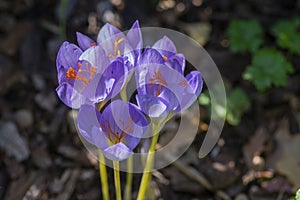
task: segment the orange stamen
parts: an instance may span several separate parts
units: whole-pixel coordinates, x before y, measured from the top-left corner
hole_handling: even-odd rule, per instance
[[[96,46],[96,42],[94,42],[90,44],[90,47]]]
[[[162,56],[164,60],[164,61],[168,61],[168,57],[164,55],[162,55]]]
[[[163,85],[166,86],[168,86],[168,84],[164,79],[161,74],[160,70],[156,71],[158,72],[154,72],[153,77],[154,78],[150,78],[149,81],[150,83],[154,83],[160,85],[157,87],[157,91],[155,95],[156,96],[157,96],[161,94],[161,90]],[[150,89],[154,87],[154,85],[150,85]]]
[[[119,45],[123,40],[124,42],[124,38],[122,37],[120,38],[116,37],[116,39],[114,43],[114,45],[113,54],[109,54],[109,58],[115,58],[117,56],[121,56],[121,54],[120,50],[117,49]]]
[[[67,70],[66,74],[66,78],[68,78],[68,81],[74,80],[78,80],[81,81],[86,85],[91,81],[93,77],[96,72],[97,68],[96,66],[89,66],[89,64],[87,63],[85,63],[85,69],[82,69],[82,63],[80,62],[77,63],[78,71],[71,67]],[[89,76],[88,78],[86,77],[81,73],[85,72],[89,74]]]
[[[111,127],[109,121],[106,120],[106,127],[105,124],[101,123],[100,126],[104,132],[107,132],[108,138],[111,143],[114,144],[121,142],[122,139],[125,135],[134,131],[133,122],[133,121],[130,117],[129,122],[129,123],[126,127],[124,121],[120,121],[122,125],[122,132],[119,134],[114,132]],[[111,136],[112,136],[116,139],[114,141]]]

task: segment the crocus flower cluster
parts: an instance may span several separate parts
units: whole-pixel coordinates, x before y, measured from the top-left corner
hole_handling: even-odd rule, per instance
[[[69,108],[79,109],[78,118],[78,126],[80,133],[89,143],[93,144],[101,150],[106,158],[119,161],[126,159],[133,154],[133,150],[139,143],[148,130],[147,116],[151,118],[164,118],[170,114],[177,113],[191,105],[199,95],[202,89],[202,80],[199,71],[193,71],[184,76],[185,60],[184,55],[177,53],[175,45],[169,38],[164,37],[158,41],[151,47],[143,48],[142,35],[138,22],[136,21],[126,35],[115,27],[109,24],[104,25],[98,35],[96,42],[81,33],[77,33],[78,46],[67,42],[63,43],[58,53],[56,62],[59,85],[56,90],[59,97]],[[131,102],[125,102],[121,100],[112,100],[124,87],[131,77],[131,73],[135,73],[137,93],[136,98],[137,105]]]

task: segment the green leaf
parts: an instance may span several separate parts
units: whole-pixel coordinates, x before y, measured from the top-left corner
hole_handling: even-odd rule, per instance
[[[234,125],[238,125],[243,114],[250,106],[250,101],[248,97],[245,92],[242,89],[238,88],[234,88],[229,94],[227,100],[227,108],[226,119],[229,124]]]
[[[227,32],[229,39],[230,44],[229,48],[233,53],[251,51],[249,52],[254,52],[260,47],[263,42],[263,31],[258,21],[254,20],[247,20],[235,19],[237,20],[232,20],[229,25]]]
[[[225,118],[228,123],[232,125],[238,125],[240,122],[241,118],[246,110],[250,107],[250,101],[248,97],[245,92],[241,89],[240,88],[236,88],[227,93],[227,106],[224,106],[220,104],[219,105],[217,100],[216,102],[216,106],[212,108],[212,112],[216,113],[217,117],[220,118]],[[199,98],[198,100],[200,104],[209,107],[211,107],[211,103],[210,97],[208,92],[207,91],[203,93],[202,93]],[[212,89],[217,90],[219,90],[218,86],[216,86]]]
[[[275,50],[275,49],[266,48],[256,51],[252,59],[252,64],[246,68],[246,70],[243,75],[243,79],[252,81],[258,90],[262,92],[272,87],[272,85],[277,86],[285,86],[287,81],[288,75],[294,71],[293,67],[290,62],[288,62],[281,52]]]
[[[206,93],[201,93],[198,99],[198,100],[201,106],[202,105],[206,106],[210,105],[210,99],[209,94],[205,92]]]
[[[272,30],[275,35],[277,38],[276,42],[280,47],[288,49],[291,53],[300,54],[300,31],[299,33],[300,25],[300,18],[295,18],[291,20],[282,20],[278,22],[273,26]]]
[[[300,200],[300,189],[298,189],[295,197],[295,200]]]
[[[295,196],[289,199],[292,200],[300,200],[300,187],[297,191]]]

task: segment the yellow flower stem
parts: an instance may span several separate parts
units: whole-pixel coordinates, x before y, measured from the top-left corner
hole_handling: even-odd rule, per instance
[[[132,194],[131,196],[132,191],[132,187],[133,173],[132,175],[133,167],[133,158],[131,155],[127,160],[127,168],[126,181],[124,197],[124,200],[132,200]]]
[[[126,102],[128,101],[127,96],[127,89],[128,81],[127,81],[124,86],[122,90],[120,92],[120,96],[123,101]]]
[[[121,188],[120,177],[119,166],[119,162],[117,161],[113,161],[114,171],[114,176],[115,188],[116,196],[116,200],[122,200],[121,193]]]
[[[133,169],[133,159],[131,155],[127,160],[127,168],[126,181],[124,197],[124,200],[132,200],[132,188],[133,174],[131,173]],[[120,93],[121,98],[124,102],[128,102],[127,93],[127,86],[131,77],[127,80],[123,88]]]
[[[154,135],[152,138],[151,146],[150,147],[146,162],[139,190],[137,200],[142,200],[144,199],[147,187],[148,184],[151,177],[152,173],[151,171],[153,167],[154,161],[155,148],[159,137],[159,133],[162,126],[163,125],[159,125],[154,128]]]
[[[107,173],[105,162],[105,159],[103,154],[100,149],[98,149],[99,159],[99,168],[100,174],[101,186],[102,190],[103,200],[108,200],[110,199],[109,194],[108,184]]]

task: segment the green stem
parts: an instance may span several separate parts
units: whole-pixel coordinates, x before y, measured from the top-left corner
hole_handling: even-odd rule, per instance
[[[151,177],[152,173],[151,171],[153,167],[155,151],[155,149],[159,136],[159,132],[162,126],[160,125],[158,126],[156,126],[154,130],[154,135],[152,138],[151,146],[150,147],[146,162],[140,186],[138,194],[137,200],[143,200],[146,192],[147,186]]]
[[[127,169],[126,182],[125,189],[124,200],[132,200],[132,196],[131,194],[132,190],[132,186],[133,174],[132,175],[133,167],[133,158],[131,155],[127,160]]]
[[[108,182],[107,176],[107,172],[106,168],[104,155],[102,153],[100,149],[98,149],[99,159],[99,165],[100,177],[102,189],[103,200],[108,200],[110,199],[109,195]]]
[[[113,161],[114,171],[114,178],[116,194],[116,200],[122,200],[121,193],[121,188],[120,177],[119,166],[119,162],[117,161]]]
[[[60,33],[61,40],[66,40],[66,28],[67,12],[67,8],[69,1],[70,0],[60,0],[60,17],[59,21]]]

